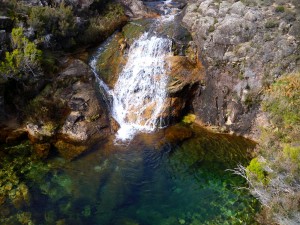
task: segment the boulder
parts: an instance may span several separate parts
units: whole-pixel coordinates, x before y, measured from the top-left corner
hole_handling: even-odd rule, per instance
[[[126,14],[130,17],[134,17],[139,18],[144,17],[142,18],[149,17],[153,17],[157,16],[157,14],[153,12],[152,12],[144,5],[143,1],[139,0],[117,0],[121,3],[126,6]]]
[[[91,143],[96,139],[105,139],[110,132],[110,120],[107,112],[106,105],[101,103],[101,97],[95,86],[95,82],[93,73],[87,64],[80,60],[69,58],[61,61],[63,69],[53,81],[53,83],[45,88],[35,100],[41,104],[46,110],[54,107],[50,103],[56,103],[54,116],[49,115],[45,116],[42,111],[41,115],[31,116],[31,121],[27,123],[27,130],[32,141],[40,145],[35,146],[37,154],[43,157],[47,154],[48,148],[44,143],[47,142],[53,143],[61,154],[68,159],[73,159],[86,150]]]

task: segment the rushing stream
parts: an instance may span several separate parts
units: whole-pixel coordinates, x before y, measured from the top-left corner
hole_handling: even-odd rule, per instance
[[[115,135],[111,135],[107,140],[98,140],[85,154],[70,162],[64,159],[54,151],[48,160],[42,161],[30,156],[34,149],[28,141],[15,146],[2,146],[5,153],[0,163],[0,224],[77,225],[206,225],[256,224],[254,217],[259,208],[257,201],[251,196],[247,190],[238,188],[246,185],[244,180],[226,169],[233,169],[239,164],[246,164],[249,160],[249,150],[254,149],[254,143],[244,138],[223,134],[212,133],[194,124],[182,122],[166,128],[160,117],[163,103],[166,97],[167,65],[164,58],[172,53],[172,41],[168,38],[157,35],[154,27],[150,32],[146,32],[133,42],[128,53],[128,59],[113,89],[109,88],[96,74],[96,62],[110,41],[101,45],[91,59],[90,64],[95,74],[104,100],[109,107],[112,115],[120,126],[116,137],[121,140],[131,140],[122,145],[115,145]],[[178,7],[172,8],[171,1],[164,2],[147,2],[150,6],[158,8],[164,15],[152,24],[170,22],[179,11]]]

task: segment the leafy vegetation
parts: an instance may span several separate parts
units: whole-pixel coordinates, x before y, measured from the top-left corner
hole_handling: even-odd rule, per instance
[[[264,171],[264,166],[262,162],[260,162],[258,158],[253,158],[255,159],[252,159],[249,165],[246,169],[247,175],[249,177],[253,175],[254,175],[257,180],[264,184],[267,184],[267,179],[266,181],[267,174],[265,170]]]
[[[124,9],[120,4],[115,3],[111,3],[106,6],[101,14],[95,16],[90,19],[89,25],[85,31],[81,37],[80,35],[80,41],[84,43],[85,44],[91,43],[98,42],[103,40],[113,33],[115,29],[119,27],[127,21],[127,17],[126,17]]]
[[[269,117],[271,124],[270,128],[265,128],[262,133],[260,144],[257,150],[259,157],[253,159],[250,164],[245,170],[244,174],[250,185],[251,190],[256,197],[266,206],[266,214],[281,224],[296,224],[299,219],[300,195],[299,191],[300,179],[300,94],[300,73],[295,73],[283,77],[277,80],[269,89],[263,102],[263,110],[269,113]],[[269,225],[270,221],[261,221]]]
[[[24,34],[23,28],[14,28],[12,31],[12,45],[14,49],[12,52],[6,52],[4,61],[0,63],[0,75],[3,77],[8,78],[23,79],[31,75],[36,76],[40,75],[40,68],[42,56],[42,51],[38,49],[36,45],[25,37]]]
[[[78,30],[76,27],[75,18],[71,6],[66,6],[63,1],[59,6],[55,8],[48,6],[35,6],[31,8],[29,15],[28,23],[35,31],[38,38],[44,37],[46,35],[51,35],[47,37],[49,40],[43,40],[46,41],[51,41],[51,36],[55,41],[64,40],[68,48],[75,44],[74,38],[77,34]]]

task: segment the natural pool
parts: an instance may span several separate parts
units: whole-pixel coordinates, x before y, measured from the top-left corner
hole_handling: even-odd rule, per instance
[[[47,160],[42,161],[32,156],[30,144],[26,142],[16,146],[2,146],[0,166],[0,224],[52,224],[127,225],[165,225],[188,224],[192,225],[201,224],[256,224],[254,220],[255,213],[259,210],[259,203],[244,189],[237,188],[246,185],[244,180],[226,169],[234,168],[239,163],[246,163],[249,159],[247,150],[254,148],[254,143],[243,138],[222,134],[212,133],[196,125],[191,125],[178,124],[151,134],[139,134],[130,143],[114,145],[114,136],[110,140],[102,141],[91,147],[90,151],[71,162],[65,160],[55,153]]]

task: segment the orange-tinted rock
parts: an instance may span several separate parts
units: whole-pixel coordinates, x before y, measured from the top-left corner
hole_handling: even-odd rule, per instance
[[[51,147],[52,146],[48,143],[44,143],[42,144],[34,144],[34,150],[37,155],[39,158],[43,158],[43,159],[47,158]]]
[[[176,126],[172,126],[165,130],[165,136],[167,140],[167,142],[172,143],[174,143],[178,141],[182,141],[186,139],[191,137],[193,134],[192,130],[188,127],[186,127],[179,125],[174,125]]]
[[[172,97],[172,95],[176,95],[181,92],[186,88],[188,88],[192,87],[195,83],[200,82],[204,75],[204,71],[200,63],[196,62],[198,63],[193,62],[188,58],[184,56],[171,56],[166,59],[166,60],[169,67],[168,73],[169,79],[168,88],[168,92]]]
[[[76,143],[69,143],[62,140],[58,140],[54,145],[57,149],[61,156],[68,160],[71,160],[75,158],[87,150],[88,147],[86,146],[82,146]]]

